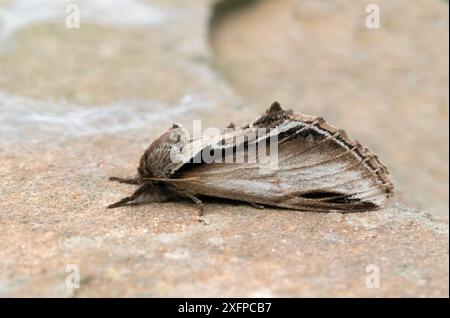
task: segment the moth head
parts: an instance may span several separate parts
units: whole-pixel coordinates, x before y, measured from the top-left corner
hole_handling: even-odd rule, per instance
[[[156,177],[165,178],[169,176],[172,172],[173,168],[182,158],[181,154],[183,147],[187,142],[189,138],[187,130],[182,125],[174,123],[167,131],[154,141],[151,144],[147,149],[141,158],[139,167],[138,168],[138,177],[145,178],[152,178]]]

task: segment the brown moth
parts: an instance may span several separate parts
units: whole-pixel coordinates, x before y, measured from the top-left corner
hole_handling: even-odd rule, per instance
[[[385,205],[393,195],[394,188],[387,169],[374,154],[357,142],[349,138],[344,131],[328,124],[323,118],[294,113],[290,110],[283,110],[278,102],[274,102],[262,116],[241,129],[208,138],[185,140],[173,133],[181,126],[175,125],[151,144],[140,159],[137,176],[126,179],[111,176],[110,180],[139,185],[138,189],[131,195],[109,206],[115,208],[131,203],[150,202],[162,202],[177,198],[188,198],[197,204],[200,216],[203,212],[203,204],[199,197],[216,197],[246,202],[257,207],[269,206],[306,211],[328,212],[332,211],[349,212],[375,210]],[[277,137],[277,168],[267,169],[267,164],[258,160],[247,160],[241,163],[228,163],[227,159],[233,159],[242,154],[246,160],[250,155],[246,147],[252,143],[257,143],[259,148],[262,140],[267,140],[270,136]],[[215,151],[226,158],[221,162],[207,162],[196,160],[200,156]],[[252,140],[238,137],[260,129],[268,131]],[[173,160],[173,149],[178,149],[180,155],[178,160]],[[227,128],[234,128],[233,123]],[[270,143],[263,146],[269,148]]]

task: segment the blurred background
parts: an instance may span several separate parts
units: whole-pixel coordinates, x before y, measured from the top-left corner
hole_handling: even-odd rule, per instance
[[[231,121],[241,125],[257,117],[275,100],[297,112],[324,117],[328,122],[343,129],[379,156],[389,169],[398,191],[396,200],[409,207],[432,214],[435,218],[448,219],[449,211],[449,19],[448,2],[441,0],[388,0],[384,1],[312,0],[73,0],[0,0],[0,160],[2,231],[6,236],[3,253],[25,273],[35,270],[30,264],[43,257],[51,258],[61,246],[69,250],[75,246],[98,246],[96,239],[74,238],[52,245],[59,233],[74,234],[83,229],[95,235],[126,217],[119,214],[104,215],[103,206],[131,190],[127,187],[112,186],[105,181],[108,175],[133,175],[142,150],[175,120],[189,127],[193,119],[201,119],[204,127],[224,127]],[[40,234],[37,244],[33,233],[41,227],[56,228],[55,233]],[[27,253],[11,247],[20,240]],[[182,260],[186,255],[179,252],[171,256]],[[111,270],[111,279],[124,273]],[[168,204],[167,211],[175,211],[178,206]],[[172,219],[175,228],[183,221]],[[40,245],[47,253],[38,252]],[[149,225],[141,219],[137,223]]]

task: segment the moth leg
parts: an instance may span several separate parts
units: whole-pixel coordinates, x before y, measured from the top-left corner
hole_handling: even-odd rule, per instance
[[[125,178],[115,177],[111,177],[110,176],[109,181],[116,181],[120,183],[130,184],[137,185],[139,184],[138,180],[135,178]]]
[[[262,205],[257,204],[253,202],[247,202],[249,205],[257,209],[264,209],[266,208]]]
[[[198,215],[201,216],[204,214],[204,206],[202,201],[195,196],[191,194],[187,193],[186,196],[190,199],[196,204],[198,211]]]
[[[130,196],[124,198],[115,203],[108,206],[109,209],[120,207],[125,205],[130,202],[135,200],[143,193],[149,190],[152,186],[151,184],[145,184],[140,187]]]
[[[196,204],[198,211],[198,215],[201,216],[204,214],[204,206],[202,201],[194,195],[187,191],[185,191],[172,187],[168,186],[166,189],[170,191],[175,196],[187,198],[191,200]]]

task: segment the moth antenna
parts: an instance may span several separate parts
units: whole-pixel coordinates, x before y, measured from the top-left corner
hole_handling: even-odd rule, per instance
[[[279,102],[278,101],[274,101],[271,105],[266,111],[266,114],[277,113],[275,112],[283,111],[283,110]]]
[[[111,209],[123,206],[130,202],[131,202],[137,199],[140,195],[149,190],[154,186],[151,184],[145,184],[140,187],[130,196],[124,198],[115,203],[108,206],[107,208]]]

